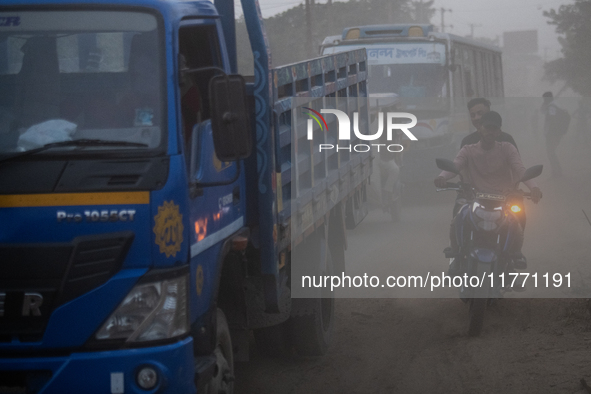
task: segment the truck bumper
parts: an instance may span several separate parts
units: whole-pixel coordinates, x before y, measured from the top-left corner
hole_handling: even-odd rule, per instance
[[[166,393],[197,393],[194,383],[195,375],[195,362],[193,354],[193,339],[190,337],[169,345],[120,350],[73,353],[66,356],[50,357],[4,358],[0,359],[0,374],[10,378],[0,383],[0,387],[13,387],[16,392],[42,394],[65,393],[113,393],[139,393],[143,394]],[[155,386],[147,391],[137,385],[136,376],[143,367],[151,367],[158,373],[158,380]]]

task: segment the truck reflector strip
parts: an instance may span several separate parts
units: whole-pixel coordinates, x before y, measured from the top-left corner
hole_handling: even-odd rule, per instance
[[[223,240],[242,228],[244,223],[244,217],[241,217],[236,220],[230,224],[215,232],[206,236],[201,240],[191,245],[191,257],[194,257],[203,251]]]
[[[0,195],[0,208],[40,207],[59,206],[105,205],[144,204],[149,204],[150,198],[149,192],[107,192],[105,193],[63,193],[41,194],[5,195]]]

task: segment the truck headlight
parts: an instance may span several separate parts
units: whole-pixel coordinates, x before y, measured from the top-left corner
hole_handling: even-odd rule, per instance
[[[101,340],[126,339],[127,342],[137,342],[167,339],[182,335],[188,332],[188,325],[187,291],[188,275],[176,278],[137,284],[128,294],[118,307],[105,322],[96,335],[96,339]]]

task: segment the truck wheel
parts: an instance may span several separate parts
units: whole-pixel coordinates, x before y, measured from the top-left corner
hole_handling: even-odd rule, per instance
[[[233,394],[234,369],[232,344],[231,339],[230,332],[227,321],[223,312],[221,309],[217,309],[217,325],[216,338],[217,344],[214,353],[216,360],[216,364],[212,379],[206,387],[205,392],[208,394]]]
[[[322,298],[296,298],[292,299],[292,315],[288,323],[290,335],[291,343],[298,354],[302,356],[320,356],[325,354],[331,341],[334,328],[334,298],[329,289],[323,287],[322,292]],[[322,276],[333,275],[334,271],[332,257],[329,249],[327,249],[326,271],[321,274]]]

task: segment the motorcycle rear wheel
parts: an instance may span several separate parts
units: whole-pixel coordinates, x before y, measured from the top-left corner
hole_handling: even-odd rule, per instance
[[[482,330],[483,326],[485,310],[486,310],[487,299],[483,298],[473,298],[470,300],[469,313],[469,324],[468,335],[472,337],[479,336]]]

